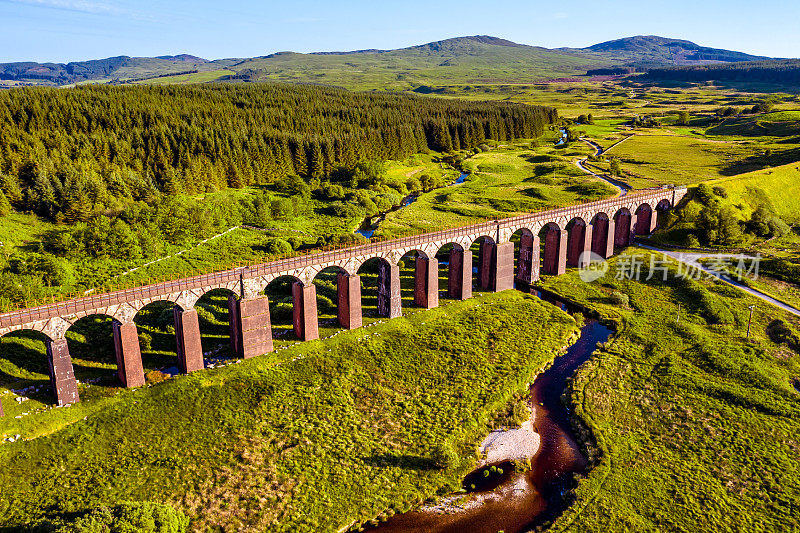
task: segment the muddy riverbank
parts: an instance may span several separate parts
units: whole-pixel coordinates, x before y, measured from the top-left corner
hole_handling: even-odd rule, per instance
[[[502,530],[506,533],[524,532],[553,520],[560,515],[569,503],[567,495],[575,483],[574,476],[585,472],[588,464],[572,431],[569,408],[560,402],[568,380],[580,366],[590,358],[598,343],[606,342],[613,331],[592,318],[588,318],[581,329],[578,339],[553,361],[552,366],[536,378],[529,391],[530,420],[520,428],[503,432],[492,432],[483,442],[484,459],[476,469],[464,478],[462,485],[465,492],[454,494],[409,512],[393,516],[385,522],[367,530],[388,533],[420,532],[445,533],[495,533]],[[526,454],[532,467],[526,471],[517,470],[510,459],[517,459]],[[569,307],[548,294],[530,291],[541,298],[565,310]]]

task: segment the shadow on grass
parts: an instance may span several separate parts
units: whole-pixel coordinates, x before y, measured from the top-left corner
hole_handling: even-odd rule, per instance
[[[435,462],[429,458],[405,454],[394,455],[394,454],[385,453],[371,456],[364,459],[365,464],[378,467],[395,467],[416,470],[433,470],[438,468]]]

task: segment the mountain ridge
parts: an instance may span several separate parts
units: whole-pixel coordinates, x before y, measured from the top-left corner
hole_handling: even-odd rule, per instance
[[[150,57],[121,56],[66,63],[48,63],[26,62],[0,63],[0,79],[16,82],[59,86],[91,81],[121,83],[196,73],[214,72],[220,75],[202,81],[218,79],[264,80],[321,83],[340,83],[345,86],[352,86],[369,77],[367,71],[380,72],[392,88],[441,77],[454,83],[519,81],[532,82],[550,77],[583,75],[592,69],[615,68],[641,68],[726,62],[753,61],[771,59],[742,52],[700,46],[687,40],[653,36],[633,36],[607,41],[582,48],[549,48],[519,43],[489,34],[449,38],[392,50],[367,49],[339,52],[278,52],[259,57],[209,60],[188,53]]]

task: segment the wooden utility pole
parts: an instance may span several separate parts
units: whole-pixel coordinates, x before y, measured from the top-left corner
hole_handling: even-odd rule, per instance
[[[751,328],[751,324],[753,315],[753,311],[755,307],[755,305],[751,305],[749,306],[750,312],[748,323],[746,338],[750,339],[749,338]]]

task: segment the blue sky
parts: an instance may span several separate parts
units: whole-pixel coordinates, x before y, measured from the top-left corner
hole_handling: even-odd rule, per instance
[[[765,0],[758,2],[736,0],[608,1],[601,0],[560,2],[531,0],[522,2],[409,0],[399,2],[375,0],[323,1],[301,0],[279,2],[187,0],[0,0],[0,62],[29,60],[63,62],[121,55],[142,56],[188,53],[211,59],[227,57],[248,57],[286,50],[301,52],[403,47],[456,36],[488,34],[527,44],[550,47],[569,46],[579,47],[629,35],[650,34],[689,39],[703,45],[781,57],[800,57],[800,39],[797,29],[800,18],[800,0]]]

